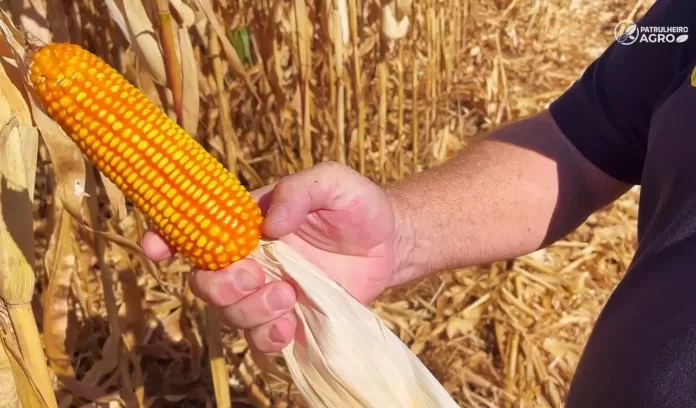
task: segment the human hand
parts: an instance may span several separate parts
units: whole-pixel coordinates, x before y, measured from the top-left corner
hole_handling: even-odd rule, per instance
[[[395,271],[398,266],[397,248],[397,220],[390,200],[382,188],[348,167],[334,162],[324,162],[252,192],[264,214],[263,235],[286,242],[343,287],[359,301],[365,305],[395,283]],[[296,300],[296,294],[292,285],[285,281],[275,281],[265,284],[265,276],[259,264],[248,257],[218,271],[193,270],[188,278],[193,293],[207,303],[218,307],[223,321],[229,325],[243,330],[249,345],[264,353],[277,352],[286,346],[295,335],[297,316],[292,309]],[[142,247],[146,256],[154,261],[165,260],[173,255],[173,251],[157,233],[151,230],[143,236]]]

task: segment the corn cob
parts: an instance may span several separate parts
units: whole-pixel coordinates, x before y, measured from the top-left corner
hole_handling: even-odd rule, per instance
[[[30,79],[39,100],[53,120],[66,132],[92,164],[107,176],[148,219],[168,243],[198,268],[217,270],[246,257],[259,244],[262,215],[255,201],[237,178],[142,93],[102,59],[77,45],[68,43],[51,43],[32,52],[30,60]]]

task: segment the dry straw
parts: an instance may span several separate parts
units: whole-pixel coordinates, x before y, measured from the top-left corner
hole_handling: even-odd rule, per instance
[[[286,367],[258,366],[242,335],[218,323],[215,313],[191,294],[185,279],[191,267],[179,257],[156,266],[145,258],[137,245],[145,229],[144,216],[128,205],[116,187],[82,160],[74,145],[36,105],[25,80],[24,44],[73,41],[95,51],[130,79],[252,189],[309,165],[329,159],[345,162],[376,181],[390,181],[441,162],[477,135],[502,123],[537,111],[561,92],[610,41],[614,21],[639,16],[652,2],[579,0],[477,2],[473,0],[425,2],[349,0],[319,2],[174,0],[164,1],[119,0],[68,2],[7,0],[3,4],[0,118],[2,146],[0,202],[3,246],[0,319],[0,406],[85,406],[120,404],[131,407],[190,406],[295,407],[298,393]],[[594,319],[623,273],[633,253],[637,192],[593,216],[576,232],[549,249],[513,261],[455,271],[385,294],[370,306],[433,374],[461,407],[559,407]],[[389,39],[389,24],[403,21],[408,16],[406,35]],[[244,31],[250,35],[246,50],[229,41],[231,34]],[[28,212],[4,212],[33,208],[33,224]]]

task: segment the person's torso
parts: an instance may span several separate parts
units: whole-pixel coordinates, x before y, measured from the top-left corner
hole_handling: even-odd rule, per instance
[[[566,402],[566,408],[681,408],[696,407],[696,55],[665,94],[651,119],[647,153],[641,184],[638,229],[639,245],[633,261],[621,283],[617,287],[598,319],[575,374]]]

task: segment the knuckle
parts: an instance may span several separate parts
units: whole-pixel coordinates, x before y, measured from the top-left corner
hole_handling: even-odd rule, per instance
[[[332,160],[329,160],[318,163],[315,167],[317,169],[323,171],[346,171],[348,167],[344,165],[339,162]]]
[[[267,341],[265,341],[257,340],[253,342],[255,347],[259,352],[269,354],[278,351],[278,347]]]
[[[236,296],[228,294],[224,295],[220,291],[214,290],[210,290],[207,292],[207,296],[210,300],[210,303],[215,306],[220,308],[225,307],[231,307],[236,305],[239,300]]]
[[[221,308],[220,312],[223,317],[225,322],[229,325],[236,328],[243,329],[250,329],[249,325],[245,321],[245,313],[240,309],[238,305],[232,305]]]
[[[239,329],[244,330],[250,329],[238,323],[236,319],[231,316],[225,308],[217,308],[220,316],[220,320],[222,324],[232,329],[239,330]]]
[[[242,328],[251,328],[255,326],[254,321],[254,314],[249,310],[250,308],[243,305],[233,305],[228,308],[231,322],[235,325]]]
[[[272,353],[277,351],[271,341],[268,333],[266,330],[262,330],[262,328],[254,328],[245,330],[245,337],[248,343],[261,353]]]
[[[278,196],[291,195],[296,189],[294,187],[298,179],[296,178],[300,176],[298,172],[297,174],[291,175],[279,180],[273,190],[273,194],[276,198]]]
[[[188,280],[190,288],[194,295],[205,300],[207,302],[211,302],[216,304],[217,300],[214,295],[210,291],[205,283],[205,274],[199,270],[195,269],[190,272],[188,276]]]
[[[277,351],[277,347],[271,341],[269,337],[268,333],[260,334],[256,330],[250,337],[251,342],[253,342],[255,348],[259,351],[263,353],[272,353]]]
[[[338,175],[348,175],[359,174],[350,167],[337,161],[328,160],[316,164],[310,168],[302,170],[298,172],[283,178],[277,182],[273,190],[274,196],[290,196],[297,192],[298,186],[307,186],[310,179],[316,179],[321,182],[332,181]]]

